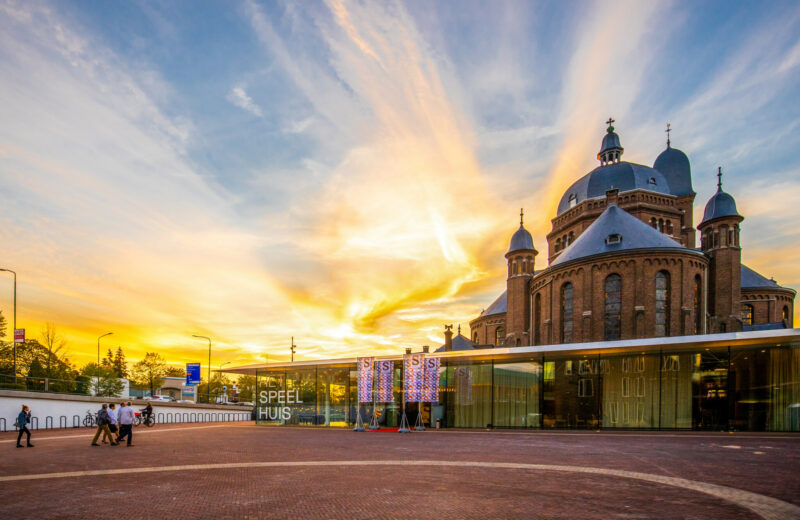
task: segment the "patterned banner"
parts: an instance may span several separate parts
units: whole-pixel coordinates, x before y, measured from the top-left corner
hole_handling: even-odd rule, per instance
[[[359,357],[357,365],[358,367],[358,396],[359,402],[372,402],[373,378],[373,365],[374,357]]]
[[[393,383],[394,361],[376,361],[377,381],[377,402],[390,402],[394,401],[393,392]]]
[[[422,401],[427,402],[439,402],[439,376],[440,358],[436,357],[430,357],[424,359],[424,374],[422,396]]]
[[[422,400],[422,391],[424,371],[424,354],[406,354],[404,357],[404,386],[406,394],[406,402],[418,402]]]
[[[469,367],[455,367],[456,404],[457,406],[470,405],[472,404],[472,373]]]

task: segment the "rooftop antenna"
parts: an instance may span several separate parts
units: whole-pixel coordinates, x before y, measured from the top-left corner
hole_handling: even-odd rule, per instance
[[[291,338],[291,348],[290,346],[291,354],[291,363],[292,361],[293,363],[296,346],[294,343],[293,339],[293,335]]]
[[[670,140],[671,124],[669,123],[666,124],[666,129],[665,131],[667,135],[667,146],[669,149],[670,145]]]
[[[523,217],[524,215],[523,208],[521,208],[520,213],[520,226],[523,226]]]

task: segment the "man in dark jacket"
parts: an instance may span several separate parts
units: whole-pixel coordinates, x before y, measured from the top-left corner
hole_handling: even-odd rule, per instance
[[[110,421],[107,409],[107,404],[104,403],[97,415],[97,429],[91,445],[94,446],[98,446],[97,441],[101,433],[103,433],[103,442],[108,439],[112,446],[116,446],[117,444],[112,436],[109,426]]]
[[[31,413],[29,407],[26,405],[22,405],[22,410],[19,414],[17,420],[17,424],[19,429],[19,433],[17,443],[17,448],[22,448],[21,440],[23,433],[27,434],[26,440],[27,442],[27,447],[34,447],[34,445],[30,443],[31,434],[30,430],[27,428],[27,424],[31,422]]]

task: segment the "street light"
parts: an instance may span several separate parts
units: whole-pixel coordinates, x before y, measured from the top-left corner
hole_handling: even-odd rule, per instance
[[[207,402],[210,403],[210,386],[211,374],[210,376],[211,368],[211,339],[206,336],[196,335],[192,335],[192,337],[203,339],[205,339],[208,341],[209,349],[208,371],[207,392]]]
[[[13,350],[13,360],[14,382],[16,385],[17,377],[16,347],[16,283],[17,277],[16,272],[9,269],[4,268],[0,268],[0,271],[4,272],[8,272],[12,274],[14,279],[13,290],[13,330],[12,334]]]
[[[109,332],[102,335],[97,338],[97,360],[98,370],[100,366],[100,339],[109,335],[113,335],[113,332]]]

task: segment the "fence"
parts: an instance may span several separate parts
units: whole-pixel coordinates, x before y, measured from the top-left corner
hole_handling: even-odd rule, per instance
[[[161,412],[155,413],[157,423],[164,424],[181,424],[196,423],[219,422],[243,422],[252,420],[251,412],[234,411],[236,412],[207,412],[203,413],[191,412]],[[65,415],[58,416],[44,416],[44,429],[56,429],[54,424],[57,417],[58,422],[58,429],[64,429],[68,428],[69,418]],[[40,430],[39,417],[33,416],[31,419],[30,430]],[[81,418],[77,415],[72,415],[72,428],[81,428]],[[10,431],[7,426],[7,420],[4,418],[0,418],[0,432],[5,432]],[[19,430],[15,424],[14,430]]]

